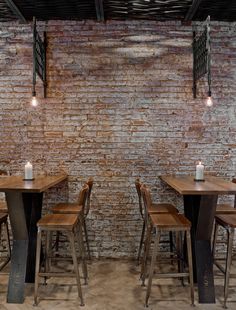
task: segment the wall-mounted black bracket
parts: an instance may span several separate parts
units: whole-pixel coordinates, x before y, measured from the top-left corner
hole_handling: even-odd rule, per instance
[[[21,22],[25,23],[27,22],[24,15],[22,13],[16,5],[13,0],[5,0],[6,3],[11,10],[17,17]]]
[[[104,13],[103,0],[95,0],[95,4],[96,10],[97,19],[100,23],[100,21],[104,22],[105,18],[104,17]]]
[[[34,16],[33,23],[33,94],[35,94],[36,78],[36,74],[39,76],[43,83],[44,89],[44,98],[46,98],[47,81],[46,70],[46,51],[47,43],[46,32],[44,32],[44,36],[43,41],[37,31],[36,19]]]
[[[209,93],[211,90],[211,72],[210,68],[211,62],[211,57],[210,52],[211,54],[210,45],[210,16],[208,16],[208,17],[204,23],[204,29],[201,33],[197,35],[196,31],[193,31],[193,41],[192,45],[193,53],[193,94],[194,98],[196,98],[197,88],[197,81],[207,73],[208,75],[208,79]]]

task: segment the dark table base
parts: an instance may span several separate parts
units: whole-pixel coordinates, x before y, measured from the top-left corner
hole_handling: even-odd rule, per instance
[[[214,279],[213,274],[213,261],[211,251],[211,238],[213,226],[216,207],[218,195],[184,195],[184,211],[186,216],[192,223],[191,235],[192,239],[193,263],[194,281],[198,283],[199,303],[215,303]]]
[[[8,207],[13,236],[13,244],[11,261],[11,265],[8,288],[7,301],[9,303],[24,303],[24,283],[26,282],[33,283],[35,276],[35,266],[36,246],[37,230],[36,223],[41,217],[43,193],[25,193],[14,191],[6,192],[6,196]]]

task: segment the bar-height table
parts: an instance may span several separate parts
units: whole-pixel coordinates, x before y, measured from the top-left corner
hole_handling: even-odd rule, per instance
[[[8,176],[0,177],[0,191],[5,192],[9,214],[13,237],[13,244],[9,280],[8,287],[7,302],[12,303],[23,303],[24,299],[24,282],[34,283],[35,271],[36,239],[37,235],[37,230],[36,223],[41,217],[43,198],[43,192],[57,184],[67,179],[67,175],[63,174],[55,176],[36,176],[33,181],[23,181],[22,176]]]
[[[205,178],[205,182],[195,182],[193,176],[160,176],[161,180],[165,182],[179,193],[183,195],[184,201],[184,211],[186,216],[192,223],[192,228],[191,232],[193,257],[194,279],[198,283],[199,303],[215,303],[215,297],[213,271],[213,261],[211,251],[211,238],[216,207],[218,196],[220,194],[236,194],[236,184],[218,177],[208,176]]]

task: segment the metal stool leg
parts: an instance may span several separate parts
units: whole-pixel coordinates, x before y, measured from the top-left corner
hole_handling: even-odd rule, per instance
[[[234,238],[234,228],[229,228],[229,231],[227,228],[227,254],[225,272],[225,276],[224,293],[224,302],[223,307],[226,308],[226,303],[228,296],[228,291],[229,283],[230,273],[232,258],[233,236]]]
[[[171,254],[173,251],[173,232],[171,231],[170,230],[169,235],[170,249]]]
[[[51,236],[52,233],[50,231],[46,231],[45,242],[45,272],[49,272],[51,267],[51,253],[50,248],[52,243]],[[44,285],[48,284],[47,283],[47,281],[46,283],[48,277],[46,275],[44,278]]]
[[[11,256],[11,249],[10,240],[9,229],[7,219],[6,222],[4,223],[5,225],[6,233],[7,243],[8,253],[8,257],[7,264],[10,260]]]
[[[169,240],[170,254],[170,258],[173,258],[174,245],[173,238],[173,233],[171,230],[169,233]],[[172,259],[171,262],[172,266],[174,262]]]
[[[150,249],[151,239],[152,229],[154,229],[150,226],[149,225],[147,232],[146,238],[144,246],[144,253],[142,261],[141,270],[140,278],[142,281],[142,286],[145,286],[146,273],[147,267],[147,262],[149,254]]]
[[[84,303],[82,293],[81,285],[80,281],[80,277],[78,265],[76,252],[75,247],[75,242],[74,233],[70,232],[68,232],[68,237],[70,242],[72,254],[73,263],[74,265],[74,269],[76,276],[78,290],[78,294],[81,302],[80,305],[83,306],[84,306]]]
[[[188,256],[189,275],[190,289],[191,300],[191,304],[194,305],[194,289],[193,272],[192,255],[191,240],[190,231],[186,231],[187,250]]]
[[[161,232],[156,229],[155,230],[155,236],[154,247],[152,256],[150,269],[149,274],[148,284],[147,289],[145,303],[145,307],[148,307],[148,301],[150,296],[152,281],[154,270],[154,265],[156,261],[157,256],[158,248],[159,245]]]
[[[86,224],[86,221],[84,217],[83,219],[83,225],[85,237],[86,245],[87,245],[88,259],[91,260],[90,250],[88,236]]]
[[[181,266],[180,267],[180,262],[178,258],[180,255],[180,232],[178,231],[176,231],[176,237],[175,235],[176,239],[176,247],[177,257],[178,261],[177,259],[178,267],[178,272],[180,272]]]
[[[176,243],[177,257],[178,267],[178,271],[179,273],[183,273],[184,271],[183,257],[182,253],[183,249],[182,234],[182,232],[180,231],[176,231]],[[182,286],[185,286],[184,281],[184,277],[180,277],[180,279]]]
[[[55,246],[55,250],[57,254],[59,251],[60,236],[60,232],[58,230],[56,233]]]
[[[141,252],[143,244],[145,231],[145,225],[146,227],[145,222],[144,220],[143,223],[143,224],[141,237],[139,247],[137,259],[138,263],[140,262]]]
[[[215,257],[216,242],[217,242],[218,231],[219,225],[218,226],[217,222],[215,222],[214,231],[213,242],[212,247],[212,251],[213,261]]]
[[[36,259],[35,276],[35,281],[34,298],[34,306],[36,306],[38,305],[38,301],[37,299],[38,295],[39,277],[40,262],[41,246],[42,235],[41,230],[42,229],[38,228],[37,238],[36,255]]]
[[[88,277],[87,266],[85,253],[85,249],[83,239],[83,235],[81,221],[79,220],[77,228],[77,233],[75,234],[77,243],[78,243],[79,247],[80,254],[82,262],[82,267],[85,283],[83,284],[87,285],[88,283]]]

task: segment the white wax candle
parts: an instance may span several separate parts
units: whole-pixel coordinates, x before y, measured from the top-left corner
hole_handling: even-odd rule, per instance
[[[201,162],[201,160],[197,166],[196,164],[196,175],[195,179],[198,180],[204,180],[204,166]]]
[[[31,163],[30,162],[26,162],[28,163],[25,165],[25,179],[33,179],[33,168]]]

